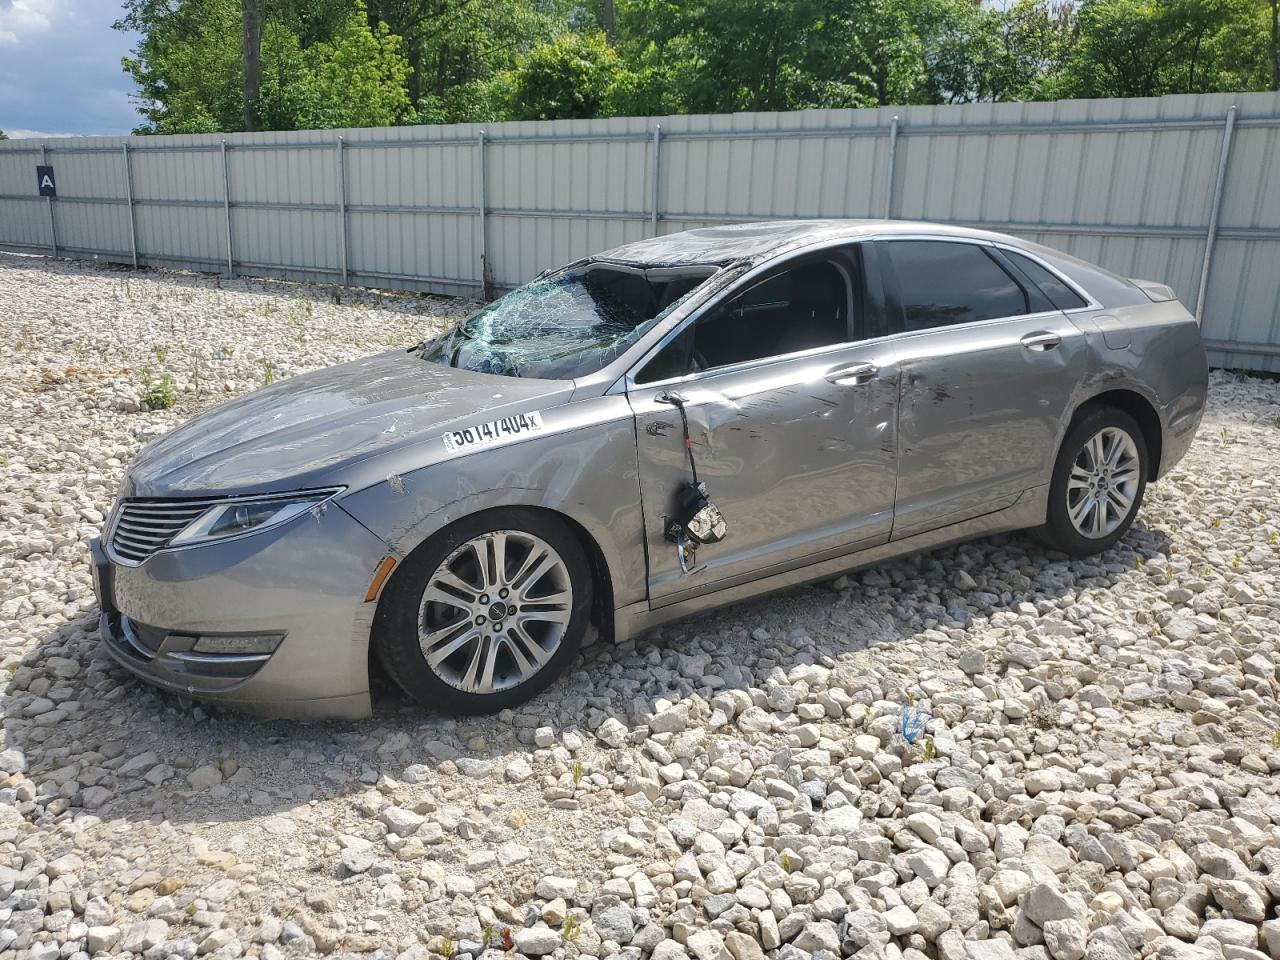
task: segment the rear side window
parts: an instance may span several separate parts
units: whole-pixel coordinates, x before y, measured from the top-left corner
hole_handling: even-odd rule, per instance
[[[1031,258],[1011,250],[1005,249],[1000,251],[1035,284],[1048,298],[1057,309],[1065,311],[1087,307],[1087,302],[1056,275]]]
[[[1036,309],[1022,286],[979,245],[958,242],[923,240],[890,240],[883,243],[896,277],[898,292],[907,332],[952,325],[1026,314]]]

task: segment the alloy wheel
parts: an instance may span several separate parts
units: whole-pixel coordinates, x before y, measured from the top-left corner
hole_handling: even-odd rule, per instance
[[[1067,484],[1067,511],[1070,521],[1077,532],[1088,539],[1102,539],[1121,527],[1132,510],[1138,493],[1141,467],[1137,445],[1129,434],[1119,427],[1107,426],[1095,433],[1082,447],[1073,461]]]
[[[566,632],[573,608],[573,588],[565,561],[553,547],[536,535],[516,530],[499,530],[482,534],[461,545],[440,563],[428,581],[421,600],[418,620],[419,646],[429,668],[448,685],[466,693],[489,694],[509,689],[533,677],[552,659]]]

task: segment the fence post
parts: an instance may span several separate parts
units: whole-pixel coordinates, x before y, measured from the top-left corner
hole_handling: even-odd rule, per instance
[[[1221,202],[1225,186],[1230,149],[1237,111],[1237,106],[1233,104],[1228,109],[1224,126],[1218,168],[1215,181],[1201,273],[1197,295],[1195,317],[1197,324],[1201,324],[1206,299],[1212,259],[1218,230]]]
[[[655,124],[653,136],[652,185],[651,227],[652,235],[656,237],[658,232],[658,224],[660,215],[659,206],[661,124]]]
[[[221,139],[221,156],[224,192],[224,217],[226,241],[227,272],[229,278],[234,278],[233,240],[230,203],[229,176],[226,139]]]
[[[58,249],[56,223],[52,197],[46,197],[46,205],[48,210],[48,214],[50,231],[50,238],[51,256],[56,259],[58,255]],[[40,148],[41,152],[41,165],[48,165],[46,145],[42,143]]]
[[[893,115],[891,122],[888,143],[888,157],[887,184],[884,208],[884,219],[892,219],[892,209],[895,180],[896,152],[899,123],[899,115]]]
[[[340,134],[337,138],[336,150],[338,190],[338,206],[340,233],[340,250],[341,282],[344,287],[348,284],[348,239],[346,205],[346,185],[344,155],[344,139]]]
[[[477,197],[478,229],[479,233],[479,262],[482,299],[486,301],[492,300],[492,275],[487,252],[487,195],[486,172],[486,133],[482,130],[478,133],[477,142],[478,170]]]
[[[121,144],[125,171],[126,195],[129,224],[130,246],[132,265],[135,270],[138,266],[138,254],[137,249],[135,216],[129,147],[127,141]]]

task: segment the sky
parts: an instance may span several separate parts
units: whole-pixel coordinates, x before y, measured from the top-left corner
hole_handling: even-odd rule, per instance
[[[120,66],[121,58],[129,53],[137,37],[111,29],[122,11],[118,0],[0,0],[0,127],[10,138],[67,135],[124,135],[141,122],[128,97],[134,87]]]

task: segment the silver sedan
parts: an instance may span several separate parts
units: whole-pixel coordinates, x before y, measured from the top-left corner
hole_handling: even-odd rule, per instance
[[[102,632],[111,655],[140,677],[172,690],[277,715],[354,717],[368,714],[370,658],[421,704],[445,711],[493,712],[544,690],[575,656],[590,628],[614,642],[677,617],[896,556],[998,531],[1033,529],[1051,548],[1078,557],[1110,548],[1132,524],[1146,488],[1180,460],[1194,437],[1206,397],[1207,369],[1197,324],[1165,285],[1121,278],[1075,258],[1007,236],[923,223],[827,220],[713,227],[636,242],[541,275],[428,342],[294,378],[210,411],[141,450],[93,550]]]

